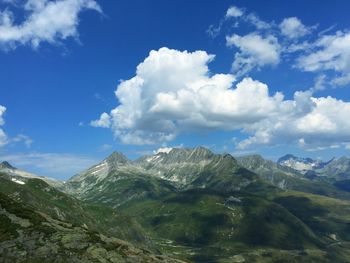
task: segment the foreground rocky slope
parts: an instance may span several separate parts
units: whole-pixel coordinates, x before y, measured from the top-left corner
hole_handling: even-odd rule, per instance
[[[67,222],[51,218],[49,215],[32,210],[31,208],[15,201],[0,192],[0,260],[5,263],[22,262],[125,262],[166,262],[173,263],[181,261],[154,254],[150,250],[138,249],[129,243],[116,238],[105,236],[96,232],[92,232],[86,228]]]
[[[83,225],[91,230],[110,235],[115,236],[133,243],[137,245],[141,245],[149,248],[151,245],[143,230],[136,221],[128,216],[117,212],[109,207],[98,204],[93,205],[85,203],[71,196],[65,194],[50,186],[45,182],[39,179],[29,179],[23,184],[9,180],[6,176],[6,174],[0,173],[0,192],[6,195],[13,200],[31,207],[36,211],[47,214],[52,218],[72,223],[76,225]]]

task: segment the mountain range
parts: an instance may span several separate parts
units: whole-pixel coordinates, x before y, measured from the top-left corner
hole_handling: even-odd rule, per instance
[[[314,160],[310,158],[302,158],[294,156],[290,154],[288,154],[278,159],[277,163],[283,166],[289,167],[300,172],[305,173],[315,172],[317,176],[322,176],[338,180],[345,179],[350,179],[350,158],[348,157],[333,158],[326,162],[319,160]]]
[[[216,154],[203,147],[168,149],[130,161],[123,153],[115,152],[99,163],[75,175],[64,183],[50,178],[37,176],[17,169],[6,162],[0,164],[1,221],[0,254],[4,262],[16,262],[24,259],[33,262],[45,262],[44,258],[56,258],[64,262],[70,254],[73,262],[265,262],[350,262],[350,190],[348,182],[350,178],[350,159],[345,157],[326,162],[287,155],[274,162],[257,155],[244,156],[235,158],[229,154]]]

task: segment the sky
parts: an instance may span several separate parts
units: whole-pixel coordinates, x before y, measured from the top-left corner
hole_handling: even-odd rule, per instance
[[[39,174],[64,180],[103,159],[113,151],[119,151],[134,159],[145,154],[151,154],[161,147],[193,147],[202,145],[218,153],[227,152],[234,155],[261,154],[268,159],[275,160],[287,153],[326,160],[350,154],[350,25],[348,17],[350,2],[337,0],[310,1],[243,1],[227,0],[214,1],[184,0],[170,1],[152,0],[148,1],[66,0],[0,0],[0,160],[7,160],[15,166]]]

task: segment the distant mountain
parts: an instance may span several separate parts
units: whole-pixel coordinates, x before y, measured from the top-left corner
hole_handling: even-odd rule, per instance
[[[323,195],[331,197],[346,199],[350,197],[348,194],[343,192],[347,188],[335,186],[331,183],[322,181],[314,180],[309,179],[309,173],[314,171],[308,171],[305,173],[295,170],[291,167],[282,165],[266,159],[259,155],[249,155],[236,158],[239,164],[248,169],[258,174],[261,178],[282,189],[288,190],[294,190],[303,192],[316,194]],[[343,191],[337,191],[337,188],[341,190]],[[318,174],[314,176],[319,177]]]
[[[299,177],[301,176],[300,172],[290,167],[282,165],[278,163],[276,163],[270,160],[265,159],[260,155],[246,155],[248,156],[243,156],[237,157],[239,164],[248,169],[264,174],[275,174],[282,173],[291,176],[295,176]]]
[[[114,151],[111,155],[101,162],[82,172],[74,176],[65,183],[65,192],[73,195],[83,200],[101,203],[106,203],[116,207],[132,200],[145,198],[148,196],[158,196],[172,191],[174,187],[171,182],[165,181],[158,177],[148,172],[140,165],[129,160],[122,154]]]
[[[321,168],[317,169],[315,169],[316,173],[320,175],[321,176],[327,176],[328,178],[332,178],[337,180],[341,180],[350,179],[350,158],[348,157],[340,157],[342,158],[337,158],[333,159]]]
[[[292,168],[300,172],[304,173],[310,170],[314,170],[323,168],[323,167],[328,164],[319,160],[315,160],[310,158],[305,158],[297,157],[291,154],[288,154],[278,159],[277,163],[280,165]]]
[[[64,184],[63,182],[49,177],[35,175],[35,174],[24,171],[16,168],[6,161],[4,161],[0,163],[0,173],[7,176],[13,181],[20,184],[24,184],[28,179],[34,179],[32,178],[40,179],[46,182],[50,185],[57,188],[62,188]]]
[[[93,166],[85,171],[75,175],[66,182],[65,187],[65,191],[69,193],[74,193],[78,196],[83,197],[90,191],[94,191],[95,186],[105,179],[111,171],[117,170],[121,168],[126,171],[129,161],[122,153],[114,152],[104,160],[96,165]]]
[[[221,191],[244,188],[257,179],[256,175],[246,171],[234,176],[242,168],[232,156],[228,155],[215,154],[203,147],[191,148],[174,148],[167,152],[160,152],[153,155],[146,156],[134,161],[130,161],[120,153],[115,152],[100,163],[74,176],[65,183],[65,191],[85,200],[112,204],[116,207],[135,199],[154,198],[167,194],[179,189],[204,188],[208,188],[217,189]]]
[[[4,161],[0,163],[0,169],[17,169],[14,167],[9,163],[6,161]]]
[[[334,158],[326,162],[318,160],[314,160],[310,158],[303,158],[297,157],[289,154],[280,158],[277,163],[283,166],[292,168],[304,174],[306,178],[315,179],[335,180],[337,181],[342,180],[346,180],[350,179],[350,158],[346,157]]]
[[[250,155],[237,157],[238,163],[245,168],[254,172],[264,179],[276,186],[282,189],[293,189],[294,182],[302,180],[303,176],[300,172],[290,167],[281,165],[270,160],[266,160],[261,156],[256,154],[254,155]]]
[[[211,162],[216,158],[215,154],[209,150],[203,147],[197,147],[195,148],[174,148],[166,152],[160,152],[154,155],[143,157],[135,161],[134,164],[139,166],[146,171],[145,172],[166,180],[173,182],[178,185],[186,186],[195,180],[200,172]]]

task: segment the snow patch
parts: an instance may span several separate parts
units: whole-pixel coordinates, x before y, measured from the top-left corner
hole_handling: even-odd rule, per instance
[[[90,173],[94,175],[100,173],[100,172],[106,170],[103,168],[101,169],[99,169],[92,172]]]
[[[104,160],[103,162],[99,164],[94,167],[95,169],[101,167],[102,166],[106,166],[107,164],[106,160],[105,162]]]
[[[12,181],[19,184],[23,185],[26,183],[22,181],[15,178],[11,178]]]
[[[160,155],[156,155],[152,156],[146,159],[147,162],[151,162],[155,161],[161,157]]]
[[[154,151],[155,154],[164,153],[168,154],[173,148],[169,147],[163,147],[161,148],[160,148],[156,151]]]

